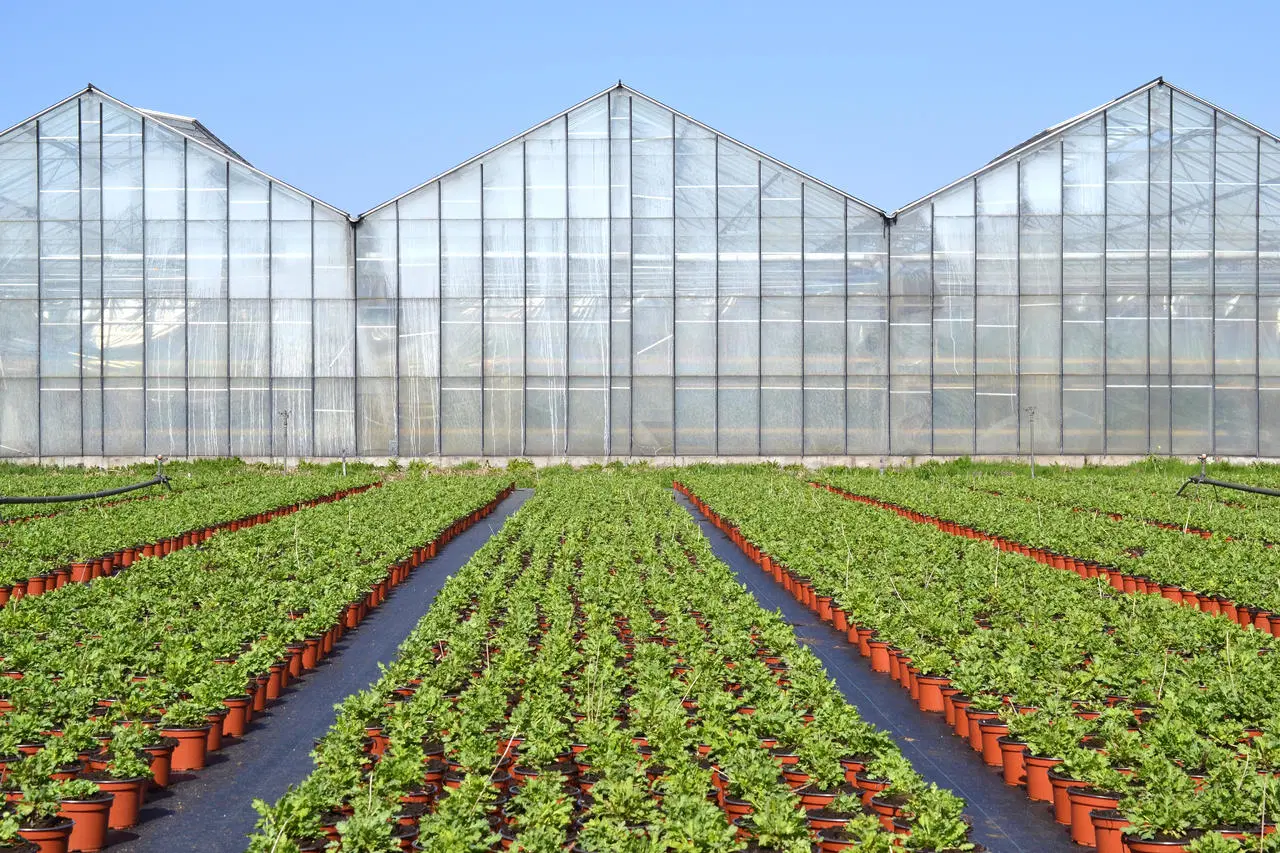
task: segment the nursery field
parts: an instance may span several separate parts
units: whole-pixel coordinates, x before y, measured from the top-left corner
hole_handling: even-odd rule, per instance
[[[401,469],[306,467],[288,472],[229,461],[167,466],[173,484],[86,502],[8,506],[0,549],[0,853],[177,849],[165,836],[185,819],[211,822],[182,829],[208,849],[259,853],[441,851],[648,853],[652,851],[950,851],[1050,849],[1045,836],[1110,853],[1280,851],[1274,815],[1280,804],[1280,556],[1276,498],[1181,484],[1195,469],[1167,461],[1122,469],[1043,470],[958,463],[889,470],[710,465],[683,468]],[[0,469],[0,495],[50,495],[103,490],[149,478],[155,471],[83,472]],[[275,788],[250,785],[245,749],[266,743],[311,759]],[[338,708],[306,698],[335,666],[357,673]],[[1259,467],[1210,470],[1217,478],[1273,487],[1280,471]],[[362,658],[358,639],[371,630],[395,639],[394,657]],[[762,584],[795,597],[788,615],[760,604]],[[202,817],[184,788],[215,799],[219,820]],[[891,696],[912,720],[885,718]],[[434,576],[430,594],[408,580]]]

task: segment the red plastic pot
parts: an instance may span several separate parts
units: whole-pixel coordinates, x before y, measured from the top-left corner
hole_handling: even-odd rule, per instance
[[[1069,826],[1072,822],[1072,812],[1068,789],[1072,787],[1085,787],[1084,780],[1074,779],[1060,774],[1052,770],[1048,774],[1051,787],[1054,819],[1057,823]]]
[[[41,828],[19,828],[19,835],[25,840],[36,845],[40,853],[68,853],[69,838],[73,828],[73,821],[67,820],[50,826]]]
[[[1026,753],[1024,758],[1027,790],[1029,799],[1038,802],[1053,802],[1053,791],[1047,771],[1063,762],[1061,758],[1036,756]]]
[[[1026,783],[1027,777],[1025,758],[1028,747],[1027,742],[1019,741],[1007,736],[997,738],[1001,754],[1002,773],[1005,784],[1012,786],[1020,786]]]
[[[114,798],[112,794],[104,792],[90,799],[61,801],[58,815],[72,821],[73,825],[67,840],[67,850],[71,853],[96,853],[105,847],[108,828],[108,817]]]
[[[1119,797],[1111,794],[1080,787],[1069,787],[1067,791],[1070,807],[1071,839],[1077,844],[1091,847],[1096,846],[1096,837],[1091,812],[1115,810],[1119,803]]]
[[[197,727],[185,728],[168,728],[160,731],[163,736],[172,738],[178,741],[171,758],[171,769],[177,771],[202,770],[205,765],[210,725]]]
[[[150,763],[149,768],[152,774],[151,785],[157,789],[167,787],[170,777],[172,754],[175,748],[171,745],[156,745],[143,748],[143,752],[147,754]]]
[[[1092,811],[1089,816],[1093,825],[1095,842],[1098,853],[1125,853],[1125,843],[1122,832],[1131,825],[1129,820],[1117,811]]]
[[[101,790],[113,793],[114,798],[109,815],[108,824],[111,829],[120,830],[135,826],[139,821],[139,815],[149,780],[140,777],[131,779],[116,779],[97,782]]]

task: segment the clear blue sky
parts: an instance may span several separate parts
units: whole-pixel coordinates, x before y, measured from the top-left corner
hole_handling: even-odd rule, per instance
[[[1034,133],[1160,76],[1274,132],[1280,132],[1275,55],[1280,9],[1273,0],[1200,2],[942,3],[900,0],[707,4],[694,2],[588,3],[287,2],[228,0],[214,4],[142,2],[46,3],[0,2],[0,125],[8,127],[91,82],[134,106],[196,116],[258,167],[352,213],[360,213],[621,79],[646,94],[872,203],[891,210],[961,176]]]

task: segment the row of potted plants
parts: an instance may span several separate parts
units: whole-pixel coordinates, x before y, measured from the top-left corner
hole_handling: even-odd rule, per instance
[[[1012,784],[1025,785],[1032,799],[1053,801],[1057,819],[1071,826],[1074,840],[1110,851],[1216,849],[1248,838],[1250,848],[1270,843],[1269,806],[1280,792],[1277,781],[1280,723],[1271,704],[1280,698],[1280,672],[1265,633],[1240,631],[1225,620],[1207,618],[1160,598],[1124,595],[1097,580],[1084,579],[839,498],[778,469],[711,469],[682,471],[679,486],[765,570],[844,634],[875,670],[888,673],[913,693],[923,710],[944,713],[957,732]]]
[[[863,722],[778,615],[765,612],[747,595],[653,473],[606,472],[553,475],[541,480],[536,494],[445,586],[377,684],[345,701],[333,729],[316,745],[314,772],[273,805],[254,803],[262,818],[249,850],[279,853],[328,849],[352,853],[390,853],[401,850],[490,851],[770,850],[808,853],[812,850],[971,850],[960,800],[922,780],[884,733]]]
[[[1280,571],[1280,552],[1257,540],[1228,541],[1219,537],[1207,539],[1161,528],[1127,517],[1115,518],[1103,512],[1077,512],[1069,507],[974,490],[943,478],[914,476],[910,471],[894,471],[883,476],[851,469],[827,469],[816,480],[850,493],[883,501],[1052,554],[1059,554],[1110,568],[1166,586],[1189,590],[1203,596],[1220,598],[1270,614],[1280,612],[1280,590],[1271,579]]]
[[[141,558],[128,572],[88,585],[69,586],[46,594],[38,607],[16,606],[0,612],[0,784],[21,822],[20,835],[42,843],[41,851],[94,850],[101,838],[75,838],[100,822],[97,817],[68,825],[68,803],[76,805],[88,789],[62,784],[86,779],[102,788],[102,774],[124,774],[136,784],[143,777],[129,756],[146,755],[149,772],[164,783],[170,771],[201,770],[209,752],[222,749],[223,738],[243,736],[255,715],[332,651],[344,632],[356,627],[418,565],[433,556],[440,545],[489,514],[510,489],[498,477],[410,477],[335,503],[327,503],[160,558]]]
[[[89,506],[5,528],[4,546],[0,551],[0,604],[74,581],[85,581],[129,565],[136,557],[160,555],[205,539],[219,531],[259,523],[272,515],[320,500],[331,500],[368,487],[379,480],[370,472],[354,472],[348,479],[333,471],[320,469],[287,474],[256,472],[235,476],[208,489],[189,489],[142,502],[137,500],[110,506]]]
[[[169,484],[102,498],[65,502],[0,504],[0,524],[16,524],[38,517],[46,517],[92,505],[104,506],[154,498],[168,493],[208,487],[254,471],[265,471],[267,466],[246,464],[237,458],[168,461],[163,469]],[[153,478],[158,470],[154,462],[107,469],[10,463],[0,463],[0,496],[19,497],[67,495],[92,493],[139,483]]]
[[[1118,569],[1045,549],[1032,547],[998,534],[993,534],[876,498],[844,491],[836,486],[815,483],[814,485],[849,499],[890,511],[917,523],[932,525],[949,534],[985,541],[1002,550],[1016,553],[1053,568],[1072,571],[1083,578],[1100,578],[1122,593],[1155,595],[1215,616],[1223,616],[1245,628],[1254,628],[1274,634],[1280,633],[1280,616],[1260,608],[1238,604],[1225,596],[1210,595],[1175,584],[1161,583],[1149,577],[1127,573]]]
[[[946,479],[959,485],[1086,510],[1120,514],[1126,517],[1201,535],[1218,535],[1225,538],[1268,541],[1277,538],[1274,522],[1274,498],[1207,486],[1189,485],[1179,493],[1188,476],[1199,471],[1194,466],[1142,463],[1125,467],[1039,468],[1034,479],[1028,476],[1025,468],[1002,468],[971,471],[959,466],[938,466],[929,477]],[[1280,487],[1280,479],[1267,467],[1215,466],[1209,470],[1210,477]]]

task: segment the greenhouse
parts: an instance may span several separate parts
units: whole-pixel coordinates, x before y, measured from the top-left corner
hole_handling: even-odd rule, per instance
[[[361,216],[350,215],[258,170],[196,119],[134,108],[91,86],[0,134],[0,456],[76,460],[151,456],[194,457],[784,457],[1169,455],[1280,456],[1280,139],[1160,79],[1102,106],[1041,132],[956,182],[890,213],[802,173],[620,83]]]

